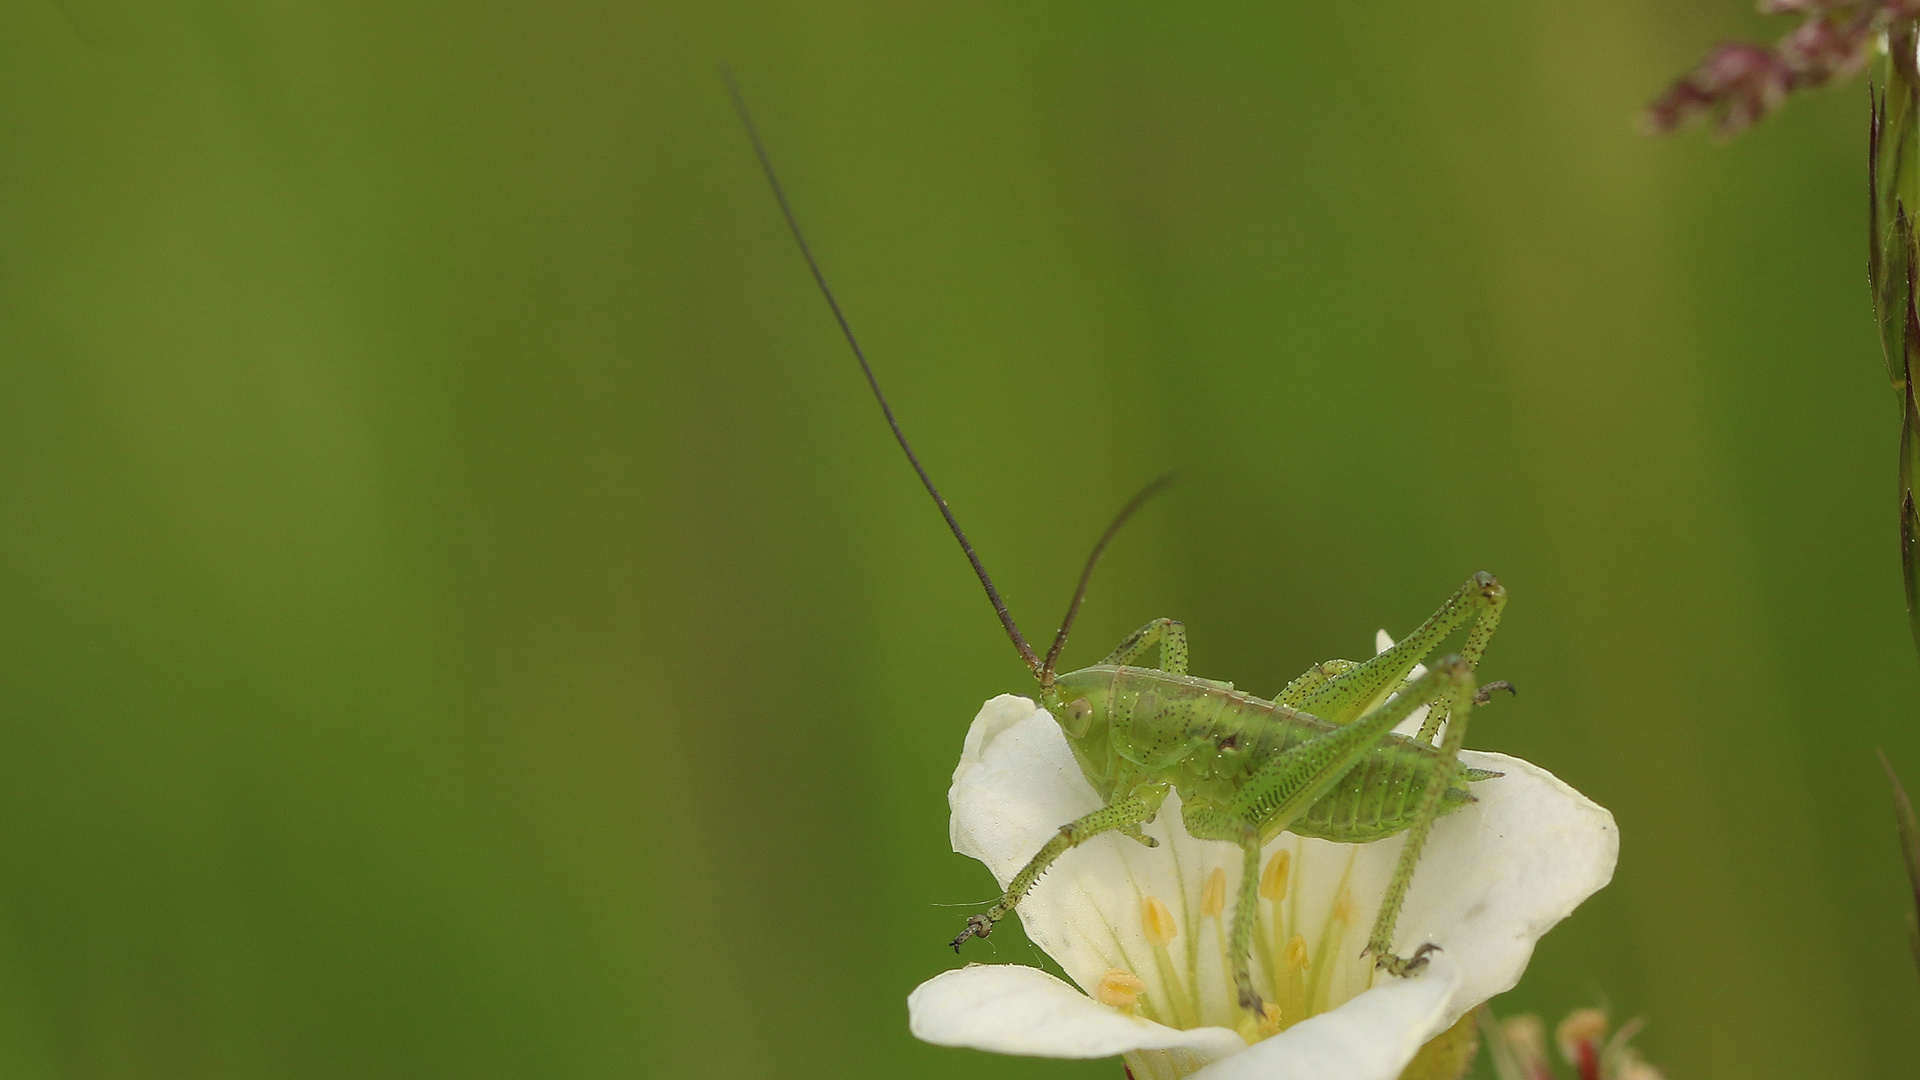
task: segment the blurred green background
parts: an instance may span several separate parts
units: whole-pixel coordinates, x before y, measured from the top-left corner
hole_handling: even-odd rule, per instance
[[[1893,502],[1896,426],[1864,290],[1864,88],[1810,98],[1733,146],[1635,136],[1635,111],[1720,36],[1780,32],[1729,0],[981,4],[11,0],[0,12],[0,1074],[9,1077],[1119,1077],[1119,1064],[1022,1061],[916,1044],[905,1031],[905,992],[953,964],[954,906],[992,895],[985,870],[947,851],[945,789],[967,723],[984,697],[1029,685],[958,553],[891,443],[763,187],[716,70],[733,63],[825,263],[911,433],[1033,637],[1046,636],[1100,524],[1144,478],[1177,467],[1184,478],[1113,550],[1067,658],[1085,664],[1150,616],[1185,619],[1199,672],[1260,689],[1412,625],[1475,569],[1500,573],[1513,598],[1486,670],[1523,691],[1477,716],[1470,742],[1541,762],[1615,811],[1625,840],[1617,881],[1546,939],[1506,1012],[1610,1001],[1672,1078],[1912,1075],[1920,989],[1904,939],[1903,884],[1876,746],[1920,785],[1920,680],[1900,605]],[[1011,930],[970,958],[1032,959]]]

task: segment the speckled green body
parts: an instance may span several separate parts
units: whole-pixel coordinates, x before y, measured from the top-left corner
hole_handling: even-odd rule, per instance
[[[1139,667],[1097,665],[1059,676],[1055,685],[1063,701],[1083,698],[1092,704],[1082,734],[1075,735],[1076,719],[1058,716],[1084,774],[1105,802],[1154,780],[1169,783],[1185,802],[1228,803],[1265,761],[1339,727],[1335,722],[1236,690],[1232,684]],[[1339,842],[1363,843],[1405,832],[1441,763],[1441,752],[1430,743],[1389,733],[1299,817],[1284,825],[1287,832]],[[1457,775],[1442,797],[1440,813],[1447,813],[1473,801],[1466,784],[1495,774],[1471,771]],[[1263,841],[1280,831],[1272,821],[1263,830]]]
[[[1151,847],[1158,842],[1141,828],[1155,820],[1168,794],[1178,792],[1181,823],[1191,837],[1235,844],[1244,859],[1229,948],[1241,1004],[1254,1019],[1266,1015],[1249,966],[1263,843],[1284,831],[1343,843],[1364,843],[1403,833],[1407,835],[1367,943],[1379,966],[1395,975],[1413,974],[1436,944],[1429,941],[1404,958],[1392,949],[1396,921],[1428,835],[1436,819],[1474,800],[1468,786],[1499,774],[1464,768],[1458,759],[1469,714],[1499,682],[1478,687],[1474,671],[1499,621],[1507,594],[1492,575],[1479,573],[1469,580],[1413,633],[1363,662],[1332,660],[1314,666],[1269,700],[1239,692],[1231,684],[1189,676],[1186,631],[1178,620],[1157,619],[1133,633],[1100,664],[1055,677],[1049,664],[1041,666],[1039,702],[1058,723],[1103,806],[1063,826],[1009,882],[998,904],[970,919],[952,945],[989,934],[997,920],[1012,912],[1054,860],[1096,835],[1117,831]],[[1420,667],[1439,643],[1461,628],[1467,635],[1461,651]],[[1416,737],[1395,734],[1394,729],[1417,718],[1426,709]],[[1157,665],[1141,662],[1157,650]]]

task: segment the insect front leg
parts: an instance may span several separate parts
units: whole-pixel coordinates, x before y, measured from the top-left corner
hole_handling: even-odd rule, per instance
[[[1133,835],[1139,833],[1139,826],[1153,819],[1169,789],[1165,783],[1153,783],[1135,788],[1131,794],[1063,826],[1033,857],[1008,885],[1000,900],[986,912],[969,916],[965,929],[951,942],[956,952],[969,937],[989,937],[995,924],[1014,910],[1040,877],[1060,855],[1099,834],[1117,830]]]
[[[1177,675],[1185,675],[1187,671],[1187,641],[1183,622],[1161,617],[1152,621],[1129,635],[1101,664],[1107,665],[1126,666],[1141,666],[1138,661],[1157,645],[1160,652],[1159,669]]]
[[[1461,626],[1471,623],[1459,655],[1470,670],[1476,668],[1498,625],[1506,600],[1506,591],[1492,575],[1482,572],[1469,579],[1435,612],[1414,631],[1383,652],[1366,661],[1351,665],[1340,662],[1320,665],[1288,686],[1278,702],[1342,724],[1379,705],[1421,660]],[[1448,705],[1436,701],[1422,728],[1422,738],[1430,741],[1448,715]]]

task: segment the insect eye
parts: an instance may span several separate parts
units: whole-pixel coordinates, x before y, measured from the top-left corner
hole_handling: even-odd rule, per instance
[[[1093,709],[1092,702],[1083,696],[1070,702],[1065,706],[1063,727],[1068,735],[1075,738],[1085,735],[1089,728]]]

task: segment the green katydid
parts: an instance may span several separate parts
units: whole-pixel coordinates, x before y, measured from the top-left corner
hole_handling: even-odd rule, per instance
[[[1143,832],[1171,791],[1179,794],[1183,824],[1193,837],[1239,845],[1245,858],[1229,946],[1240,1005],[1258,1018],[1264,1005],[1252,981],[1249,958],[1258,904],[1261,845],[1283,831],[1345,843],[1364,843],[1406,832],[1407,838],[1366,946],[1380,968],[1400,977],[1419,971],[1437,944],[1425,943],[1405,958],[1393,951],[1395,924],[1428,833],[1437,818],[1474,800],[1467,786],[1501,774],[1462,767],[1458,757],[1471,709],[1505,682],[1477,686],[1474,671],[1500,619],[1507,593],[1492,575],[1476,573],[1415,631],[1365,662],[1335,660],[1315,665],[1269,701],[1187,673],[1187,641],[1183,623],[1157,618],[1128,637],[1100,664],[1062,674],[1055,667],[1101,554],[1127,519],[1170,478],[1157,479],[1132,498],[1097,541],[1047,656],[1041,659],[1024,638],[974,548],[905,437],[856,337],[812,253],[731,75],[728,87],[787,225],[900,446],[971,564],[1014,647],[1038,681],[1037,703],[1054,717],[1103,807],[1061,827],[1013,879],[993,907],[970,917],[952,946],[986,935],[1018,904],[1055,860],[1093,836],[1116,831],[1150,846],[1158,843]],[[1464,645],[1416,676],[1413,671],[1444,639],[1464,628]],[[1423,705],[1429,711],[1416,737],[1393,733]]]

